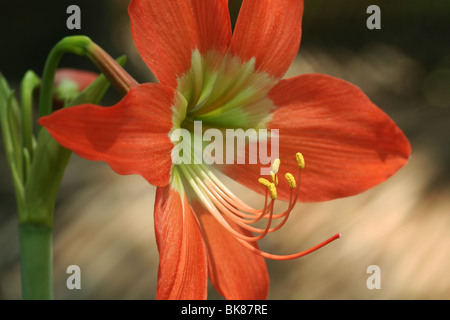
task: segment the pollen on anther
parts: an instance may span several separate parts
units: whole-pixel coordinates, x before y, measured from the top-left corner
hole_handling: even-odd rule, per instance
[[[266,179],[264,178],[259,178],[258,181],[260,184],[268,188],[269,188],[270,185],[272,185],[272,183]]]
[[[296,155],[296,157],[297,163],[299,168],[304,169],[305,167],[305,161],[303,156],[299,151]]]
[[[296,187],[296,182],[294,177],[291,173],[287,173],[286,172],[285,177],[288,183],[290,188],[295,189]]]
[[[277,192],[275,184],[271,183],[268,187],[268,189],[270,193],[271,199],[275,200],[277,197]]]

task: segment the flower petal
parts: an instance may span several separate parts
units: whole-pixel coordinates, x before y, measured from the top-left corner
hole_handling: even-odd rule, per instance
[[[91,71],[66,68],[61,68],[56,71],[54,81],[53,105],[55,109],[62,108],[66,102],[71,100],[74,98],[94,81],[99,75]]]
[[[90,160],[107,162],[113,170],[120,174],[140,174],[152,184],[159,186],[168,185],[172,165],[171,152],[173,145],[169,137],[169,132],[173,126],[173,110],[182,108],[185,101],[173,89],[155,84],[144,84],[130,89],[129,93],[118,103],[112,107],[104,107],[87,104],[60,110],[38,120],[61,145]]]
[[[244,62],[248,61],[254,56],[256,60],[256,70],[265,72],[277,78],[281,78],[287,70],[297,54],[300,43],[302,30],[301,26],[303,11],[303,0],[285,0],[281,1],[263,0],[244,0],[236,24],[230,46],[230,52],[234,55],[239,56]]]
[[[206,255],[200,230],[195,217],[190,207],[185,195],[180,193],[169,185],[162,188],[157,188],[154,217],[155,217],[155,230],[157,243],[160,256],[158,277],[157,294],[157,299],[180,299],[184,300],[191,299],[206,299],[207,295],[207,278]]]
[[[206,0],[176,0],[172,1],[162,0],[132,0],[129,7],[129,13],[131,20],[131,31],[138,50],[144,60],[161,84],[167,85],[173,88],[177,87],[177,79],[190,70],[192,53],[196,48],[203,54],[210,50],[214,50],[224,53],[227,49],[231,36],[231,26],[227,0],[212,1]]]
[[[73,82],[77,84],[78,88],[78,92],[82,91],[98,77],[98,74],[90,71],[67,68],[61,68],[56,71],[55,76],[54,82],[54,86],[57,87],[65,80]]]
[[[269,97],[277,107],[273,113],[272,119],[268,125],[268,129],[279,129],[280,178],[284,178],[286,172],[296,173],[298,169],[295,159],[296,152],[304,153],[306,168],[302,170],[300,200],[305,201],[323,201],[358,194],[386,180],[407,163],[411,150],[409,141],[389,116],[371,102],[359,88],[343,80],[320,74],[307,74],[284,80],[271,90]],[[262,191],[255,182],[261,172],[257,165],[235,165],[226,167],[225,173],[256,191]],[[289,193],[288,184],[282,181],[277,188],[279,197],[287,200]]]
[[[193,207],[201,225],[203,236],[208,253],[208,261],[209,277],[213,285],[219,293],[227,299],[235,300],[246,299],[259,300],[267,298],[269,285],[269,279],[265,261],[262,257],[251,252],[240,244],[229,232],[224,229],[206,209],[197,202],[193,202]],[[249,232],[240,228],[229,220],[228,222],[231,226],[238,229],[245,235],[250,236]]]

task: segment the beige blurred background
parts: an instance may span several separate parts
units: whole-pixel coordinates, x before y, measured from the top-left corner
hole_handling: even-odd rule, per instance
[[[318,204],[298,204],[284,228],[261,241],[260,246],[268,252],[291,253],[305,249],[340,231],[344,235],[341,239],[306,257],[292,261],[268,261],[271,282],[269,299],[450,299],[450,293],[450,60],[450,0],[413,1],[305,0],[303,39],[299,54],[286,76],[315,72],[325,73],[345,79],[361,87],[368,96],[394,119],[410,138],[413,149],[411,161],[390,180],[358,196]],[[117,176],[103,163],[90,162],[73,155],[63,180],[55,214],[54,241],[55,299],[155,299],[158,262],[153,225],[154,188],[137,176]],[[26,70],[32,69],[39,73],[50,49],[62,36],[76,34],[65,28],[67,2],[39,1],[24,1],[20,7],[11,1],[0,10],[0,70],[15,88]],[[128,1],[78,1],[82,14],[82,30],[78,32],[90,37],[114,56],[125,54],[129,57],[127,68],[140,82],[153,81],[151,74],[138,55],[130,36],[127,12]],[[0,299],[20,299],[20,273],[17,222],[12,184],[1,141],[0,157]],[[366,9],[372,3],[381,7],[381,30],[367,30],[366,25]],[[81,267],[81,290],[68,290],[66,286],[66,267],[74,264]],[[375,264],[381,269],[381,289],[368,290],[366,268]],[[249,191],[244,192],[232,181],[228,181],[235,191],[256,207],[263,200]],[[79,57],[64,57],[63,65],[94,69],[90,63]],[[113,92],[109,92],[104,104],[114,103],[119,97]],[[240,2],[230,0],[230,5],[234,18]],[[220,298],[212,288],[209,297],[215,299]]]

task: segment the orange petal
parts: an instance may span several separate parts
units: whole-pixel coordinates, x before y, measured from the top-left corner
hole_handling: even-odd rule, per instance
[[[227,0],[212,1],[206,0],[132,0],[129,7],[132,35],[139,52],[160,83],[177,88],[177,77],[180,77],[190,69],[192,51],[198,49],[202,54],[210,50],[216,50],[222,53],[226,52],[231,36],[231,26]]]
[[[157,299],[168,299],[172,300],[177,299],[187,300],[194,299],[206,299],[207,295],[207,278],[206,255],[200,230],[193,212],[190,207],[185,194],[182,195],[170,186],[162,188],[157,188],[154,216],[155,218],[155,230],[157,243],[160,256],[157,289]]]
[[[172,127],[172,107],[184,103],[173,89],[155,84],[144,84],[130,89],[129,93],[118,103],[112,107],[104,107],[87,104],[60,110],[38,120],[61,145],[90,160],[107,162],[113,170],[120,174],[140,174],[152,184],[160,186],[168,185],[172,166],[171,151],[173,146],[168,134]]]
[[[204,239],[208,253],[208,261],[209,277],[213,285],[219,293],[227,299],[237,300],[242,299],[253,299],[258,300],[267,298],[269,285],[269,279],[265,261],[262,257],[251,252],[240,244],[229,232],[225,230],[205,208],[198,203],[193,203],[193,207],[201,225]],[[251,236],[249,232],[240,228],[230,221],[228,221],[232,227],[246,235]]]
[[[303,11],[303,0],[285,0],[281,1],[265,0],[244,0],[236,24],[230,46],[230,50],[232,54],[238,56],[245,62],[255,56],[256,62],[256,70],[265,72],[277,78],[281,78],[290,66],[298,51],[300,43],[302,30],[301,27]]]
[[[282,164],[278,173],[283,176],[288,172],[294,173],[298,170],[295,155],[298,151],[303,154],[307,165],[302,171],[300,201],[323,201],[358,194],[386,180],[406,164],[410,156],[411,148],[408,140],[390,117],[370,101],[359,88],[343,80],[320,74],[308,74],[284,80],[271,90],[269,97],[277,107],[273,112],[272,119],[268,125],[268,129],[279,129],[279,151]],[[226,173],[234,179],[255,190],[262,191],[256,182],[261,170],[257,165],[235,165],[226,167]],[[279,199],[288,199],[289,189],[287,184],[281,183],[277,187]]]

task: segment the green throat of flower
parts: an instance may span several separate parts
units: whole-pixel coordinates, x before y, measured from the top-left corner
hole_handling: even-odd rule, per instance
[[[206,126],[220,128],[264,128],[270,119],[270,112],[273,108],[272,102],[266,95],[277,82],[277,80],[265,73],[257,72],[254,58],[244,63],[237,57],[233,57],[229,54],[224,55],[214,51],[209,51],[205,54],[201,54],[198,50],[193,50],[191,58],[191,69],[179,78],[177,90],[183,95],[187,102],[185,118],[187,125],[195,121],[202,121]]]

